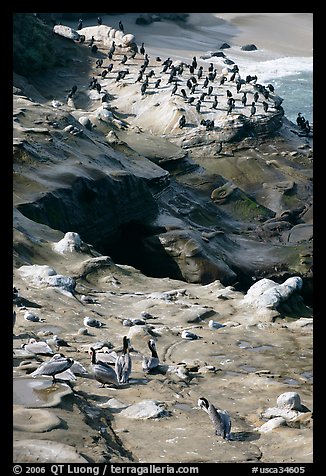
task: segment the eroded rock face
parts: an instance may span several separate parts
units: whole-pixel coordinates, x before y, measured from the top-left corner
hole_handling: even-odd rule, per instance
[[[87,463],[88,461],[78,453],[74,447],[68,445],[47,440],[28,439],[26,440],[14,441],[13,448],[13,461],[23,463],[35,463],[35,461],[42,463],[56,463],[59,461],[62,463]]]
[[[210,100],[203,107],[203,113],[220,115],[214,131],[205,131],[194,108],[179,95],[172,96],[168,88],[141,97],[139,84],[134,82],[143,58],[136,54],[125,81],[115,81],[114,73],[100,82],[109,93],[109,110],[99,106],[103,92],[86,90],[90,78],[99,73],[91,49],[66,40],[70,69],[54,70],[30,81],[15,77],[14,111],[14,241],[15,255],[14,278],[20,297],[13,302],[17,312],[14,333],[14,374],[18,382],[18,404],[47,405],[57,389],[51,378],[31,378],[39,362],[20,347],[33,334],[50,340],[56,333],[70,344],[58,351],[81,363],[80,372],[59,388],[70,391],[50,408],[62,425],[39,433],[37,442],[29,429],[14,429],[16,461],[80,461],[79,455],[91,462],[162,462],[162,455],[171,462],[312,462],[311,411],[286,420],[279,414],[298,410],[276,407],[262,417],[268,403],[295,386],[310,409],[312,405],[312,319],[305,319],[299,308],[295,319],[270,308],[268,315],[259,308],[243,305],[243,292],[225,284],[239,282],[248,289],[255,279],[268,278],[282,282],[290,276],[305,277],[311,262],[310,243],[300,238],[311,234],[294,233],[295,244],[284,239],[294,225],[313,222],[311,212],[287,214],[286,229],[278,233],[283,211],[299,209],[306,202],[311,210],[311,141],[307,138],[307,149],[299,149],[303,141],[289,136],[289,127],[277,129],[284,115],[273,108],[268,115],[249,119],[235,114],[226,118],[225,102],[218,111],[209,111]],[[122,355],[122,337],[129,336],[132,370],[127,386],[99,388],[91,373],[90,345],[102,350],[96,356],[114,365],[117,355]],[[72,277],[76,284],[74,298],[58,292],[55,286],[36,286],[18,272],[21,267],[41,264],[66,277]],[[231,414],[233,440],[226,442],[214,435],[210,419],[196,407],[199,393]],[[141,358],[149,355],[148,340],[154,338],[161,363],[154,373],[144,374]],[[40,309],[46,323],[25,321],[21,306]],[[182,107],[193,116],[182,131],[177,127]],[[74,82],[79,86],[73,102],[66,103],[65,95]],[[86,316],[101,321],[102,327],[83,327]],[[156,75],[162,68],[162,62],[149,58]],[[77,121],[84,116],[92,121],[91,131]],[[107,55],[107,46],[98,41],[98,55]],[[276,217],[274,235],[268,234],[269,220]],[[183,339],[184,331],[198,335],[196,340]],[[48,440],[67,447],[47,448]],[[61,102],[60,107],[51,107],[52,97]],[[216,141],[223,139],[223,148],[218,154]],[[213,319],[221,326],[212,329],[208,323]],[[112,44],[113,37],[122,38],[113,31],[107,40]],[[26,390],[28,380],[38,388]],[[267,417],[271,422],[257,433]],[[291,297],[282,303],[294,306]],[[123,51],[119,48],[115,65]],[[123,416],[133,410],[133,418]],[[266,234],[259,233],[264,223]],[[230,75],[227,67],[221,74]],[[274,132],[272,144],[268,134]],[[37,385],[46,380],[44,388]]]

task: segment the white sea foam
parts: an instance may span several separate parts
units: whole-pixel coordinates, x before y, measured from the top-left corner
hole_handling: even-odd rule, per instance
[[[279,57],[281,58],[263,61],[242,61],[238,63],[240,69],[240,73],[242,77],[246,76],[248,74],[254,75],[256,74],[258,78],[258,82],[263,83],[266,81],[274,79],[275,80],[282,77],[295,75],[299,75],[303,72],[313,72],[313,57]]]

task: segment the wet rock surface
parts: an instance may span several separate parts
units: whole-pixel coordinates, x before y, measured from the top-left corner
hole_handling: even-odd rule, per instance
[[[277,111],[251,119],[237,114],[230,120],[222,107],[216,131],[204,131],[194,112],[192,126],[184,130],[178,129],[179,107],[186,107],[179,95],[171,115],[170,90],[161,92],[161,112],[157,115],[153,97],[140,98],[139,85],[116,82],[112,73],[102,83],[112,94],[111,115],[91,118],[91,129],[77,121],[101,108],[101,94],[88,88],[88,81],[97,73],[96,62],[108,50],[98,41],[98,54],[93,56],[86,44],[66,44],[62,53],[84,61],[72,61],[70,72],[63,68],[28,79],[14,74],[14,284],[20,295],[13,300],[17,318],[13,330],[15,403],[14,462],[177,462],[312,462],[312,311],[306,300],[312,289],[312,137],[300,137],[290,131],[295,127]],[[129,335],[132,369],[128,385],[100,387],[92,372],[89,348],[103,342],[102,355],[121,354],[122,336]],[[30,339],[49,340],[53,350],[79,362],[88,372],[73,379],[54,382],[49,378],[28,376],[51,356],[29,355],[20,347]],[[302,279],[301,299],[284,299],[281,306],[261,309],[243,301],[248,288],[264,278],[280,285],[293,276]],[[231,414],[232,425],[230,442],[216,436],[208,416],[196,406],[202,396]],[[296,392],[308,410],[290,421],[276,411],[263,414],[285,392]],[[155,339],[161,365],[146,375],[142,369],[142,358],[148,355],[148,339]],[[33,409],[51,406],[42,426],[28,428],[24,422]],[[78,87],[73,107],[66,102],[64,91],[75,82]],[[144,59],[138,55],[129,67],[133,80]],[[27,309],[42,317],[41,323],[23,319]],[[95,319],[104,324],[99,327],[84,326],[85,318]],[[192,341],[181,337],[185,329],[199,336]],[[83,132],[76,135],[64,130],[69,124]],[[55,334],[70,345],[56,347]],[[62,398],[50,400],[61,389],[68,390]],[[117,138],[109,143],[106,136],[113,131]],[[223,139],[223,150],[216,154],[216,145]],[[124,53],[121,48],[114,60],[120,62]],[[33,128],[37,120],[47,133]],[[29,273],[30,269],[45,270],[45,274]],[[163,67],[151,58],[153,69]],[[38,394],[33,387],[45,382]],[[129,114],[132,103],[138,114]],[[218,322],[220,326],[208,326],[211,320]],[[53,99],[63,103],[54,108]]]

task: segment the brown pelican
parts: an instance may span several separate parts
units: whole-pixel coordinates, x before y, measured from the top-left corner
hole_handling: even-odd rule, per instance
[[[213,424],[215,429],[215,433],[217,436],[221,436],[225,439],[230,440],[231,424],[231,418],[228,412],[224,410],[216,409],[214,405],[208,402],[207,398],[201,397],[198,400],[198,406],[202,409],[207,412]]]
[[[101,383],[104,388],[106,384],[113,384],[117,385],[119,384],[116,373],[114,368],[107,363],[96,359],[96,350],[92,347],[90,348],[91,360],[91,364],[93,373],[97,381]]]
[[[131,358],[129,352],[129,340],[125,335],[123,338],[123,354],[118,356],[115,362],[115,370],[116,374],[119,384],[124,384],[128,383],[131,371],[132,365]]]
[[[39,368],[34,371],[31,375],[33,377],[41,375],[48,376],[52,376],[54,383],[55,379],[55,376],[67,370],[72,366],[74,362],[72,359],[64,357],[64,354],[55,354],[50,360],[41,364]]]
[[[148,343],[148,346],[151,352],[151,356],[149,357],[145,356],[143,357],[142,366],[143,371],[147,373],[159,366],[160,363],[159,358],[157,353],[155,341],[151,338]]]

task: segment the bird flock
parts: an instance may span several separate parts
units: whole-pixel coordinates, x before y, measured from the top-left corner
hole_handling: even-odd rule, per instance
[[[96,89],[101,96],[102,102],[109,102],[112,85],[129,85],[139,84],[139,96],[143,99],[154,94],[164,93],[172,97],[179,97],[196,112],[195,117],[192,112],[189,118],[183,111],[182,103],[178,102],[178,109],[182,112],[178,124],[178,128],[204,126],[208,132],[217,129],[215,122],[222,115],[242,114],[250,118],[258,114],[263,115],[282,110],[282,98],[274,94],[274,86],[270,83],[266,86],[258,83],[257,75],[248,75],[242,79],[238,66],[228,58],[224,59],[226,66],[219,69],[212,62],[199,65],[199,61],[195,55],[190,62],[174,61],[169,57],[163,60],[159,57],[150,57],[146,50],[144,41],[139,48],[136,44],[126,47],[122,47],[113,40],[111,46],[105,51],[101,44],[101,50],[92,51],[101,56],[96,59],[97,76],[93,76],[89,84],[89,89]],[[68,94],[71,98],[77,90],[75,85]],[[88,46],[94,48],[94,36]],[[121,30],[124,25],[118,25]],[[208,113],[210,118],[205,118]]]
[[[126,335],[122,337],[122,349],[117,352],[113,351],[108,353],[98,351],[107,346],[106,342],[89,345],[88,350],[90,358],[90,374],[85,367],[76,360],[65,356],[61,351],[61,347],[71,347],[67,341],[57,335],[53,336],[45,341],[34,338],[29,338],[28,342],[22,344],[21,348],[29,354],[39,356],[50,357],[50,359],[42,362],[30,375],[34,378],[46,376],[52,377],[52,384],[55,385],[57,381],[69,379],[69,381],[76,380],[76,375],[83,377],[90,375],[100,383],[100,387],[111,386],[118,387],[129,385],[133,367],[133,363],[130,353],[131,349],[130,340]],[[202,409],[208,414],[214,428],[215,435],[227,440],[231,440],[231,418],[229,413],[216,407],[205,398],[200,396],[197,403],[197,408]],[[151,337],[147,343],[149,350],[148,354],[143,354],[141,365],[142,370],[146,375],[160,371],[161,362],[158,353],[155,340]],[[92,318],[84,317],[84,325],[89,327],[102,328],[104,323]],[[186,329],[180,333],[181,339],[192,340],[202,338]],[[142,315],[143,319],[134,319],[144,325],[146,319],[155,319],[152,315],[143,310]],[[222,325],[210,320],[208,327],[217,328]],[[18,289],[14,287],[14,302],[19,294]],[[43,319],[32,319],[32,323],[43,322]],[[16,311],[14,311],[14,327],[16,322]],[[30,311],[24,311],[24,316],[29,315]]]
[[[173,60],[169,57],[162,61],[160,57],[151,58],[146,51],[144,41],[139,48],[135,45],[126,49],[122,48],[113,41],[103,57],[103,46],[100,52],[95,39],[93,35],[87,45],[97,57],[95,65],[96,72],[88,84],[88,89],[96,89],[100,95],[102,103],[110,101],[110,83],[135,85],[139,83],[139,94],[145,101],[148,94],[163,93],[178,97],[197,112],[198,124],[192,124],[187,116],[188,109],[179,109],[187,113],[182,113],[178,123],[180,130],[189,125],[205,127],[207,131],[212,131],[216,128],[214,115],[218,110],[227,116],[233,113],[244,114],[251,117],[259,112],[267,115],[271,108],[281,110],[282,99],[273,95],[275,89],[271,83],[266,86],[257,83],[257,76],[248,75],[242,79],[238,66],[229,60],[226,64],[232,63],[232,67],[225,67],[219,73],[213,62],[200,65],[195,55],[189,63]],[[111,354],[112,360],[103,360],[94,344],[89,346],[90,366],[93,377],[103,386],[112,385],[117,387],[129,385],[133,366],[130,350],[130,338],[123,336],[122,349],[119,353]],[[59,352],[61,347],[70,346],[67,342],[55,335],[50,342],[42,342],[33,338],[21,346],[27,351],[38,355],[51,356],[50,360],[44,362],[32,373],[32,377],[51,376],[54,384],[60,374],[74,368],[82,375],[88,372],[79,363]],[[196,408],[206,411],[213,425],[215,434],[226,440],[231,440],[231,417],[229,413],[216,407],[204,397],[199,397]],[[157,371],[161,365],[155,340],[151,338],[148,342],[149,354],[142,357],[142,371],[146,374]],[[94,318],[84,317],[85,328],[102,328],[106,325]],[[32,322],[42,322],[41,318],[27,310],[23,318]],[[195,340],[201,337],[185,329],[181,334],[182,339]],[[74,98],[78,91],[77,85],[73,85],[67,96],[67,100]],[[223,325],[211,320],[208,325],[212,329],[217,329]],[[83,295],[81,301],[85,304],[91,304],[95,301]],[[138,324],[131,321],[124,320],[123,326]],[[211,112],[210,118],[204,118],[203,113]],[[18,295],[18,290],[14,287],[14,300]],[[54,344],[57,352],[55,355],[50,344]],[[82,20],[79,21],[78,29],[82,29]],[[119,28],[124,32],[124,27],[120,21]],[[103,24],[100,16],[97,24]],[[14,311],[14,326],[16,321],[16,315]]]

